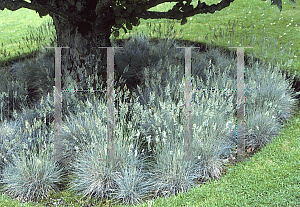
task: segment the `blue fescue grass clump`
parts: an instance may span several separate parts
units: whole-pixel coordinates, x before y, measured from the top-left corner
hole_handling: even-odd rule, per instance
[[[174,77],[180,65],[172,66],[168,60],[164,60],[164,66],[161,60],[154,66],[146,67],[144,71],[146,87],[138,88],[139,94],[139,98],[143,99],[148,104],[142,105],[136,101],[132,106],[131,113],[132,121],[129,121],[127,130],[138,129],[142,137],[133,140],[146,140],[154,158],[148,173],[148,185],[154,187],[147,194],[152,193],[153,197],[166,196],[180,192],[185,192],[192,187],[196,185],[197,181],[206,180],[213,178],[219,178],[222,170],[223,161],[233,152],[235,137],[231,135],[235,132],[233,114],[234,110],[233,99],[233,95],[226,94],[226,99],[219,96],[219,93],[211,93],[209,98],[208,93],[204,96],[199,93],[194,94],[195,112],[193,118],[194,122],[197,127],[193,128],[194,137],[193,138],[195,143],[193,149],[194,157],[200,161],[193,163],[187,163],[183,165],[179,160],[183,158],[183,126],[178,120],[183,117],[182,112],[180,117],[180,108],[183,104],[179,98],[179,103],[176,107],[172,107],[172,101],[167,98],[172,96],[173,89],[177,86],[178,97],[183,97],[183,78],[181,83]],[[252,67],[247,70],[248,78],[246,82],[246,91],[252,95],[255,104],[249,106],[250,110],[249,114],[260,118],[254,119],[247,119],[248,127],[247,132],[252,132],[251,130],[262,133],[270,138],[280,130],[280,124],[276,118],[278,109],[275,104],[268,113],[261,109],[261,111],[253,110],[256,106],[264,102],[263,93],[247,91],[248,84],[254,85],[260,87],[262,79],[256,80],[257,72],[263,73],[262,65],[256,68]],[[228,70],[229,66],[223,65],[223,74],[218,69],[218,73],[223,79],[216,81],[217,75],[213,76],[211,71],[207,71],[208,77],[206,86],[197,78],[194,88],[208,88],[208,86],[215,88],[220,88],[225,85],[229,88],[234,84],[234,79],[229,81]],[[152,70],[152,77],[159,73],[157,77],[161,77],[160,72],[167,68],[169,73],[165,75],[166,88],[161,84],[159,78],[148,79],[149,69]],[[265,137],[257,136],[253,138],[256,142],[252,143],[258,147],[264,144],[270,142],[270,139],[260,141]],[[119,181],[119,185],[115,185],[116,189],[126,189],[125,183],[129,183],[130,177],[123,176],[123,183]],[[285,111],[289,111],[293,101],[291,97],[288,104],[280,104],[286,106]],[[288,93],[283,89],[280,93],[273,92],[275,97],[280,97],[284,94]],[[116,123],[120,123],[121,128],[127,126],[121,121],[124,119],[117,119]],[[276,80],[281,75],[274,72],[271,76]],[[122,131],[117,127],[116,137],[121,136],[118,132]],[[257,126],[266,126],[270,127],[261,129]],[[214,70],[215,67],[210,63],[210,69]],[[252,144],[249,140],[248,138],[247,145]],[[149,81],[151,84],[151,91],[149,88]],[[79,127],[72,126],[74,130]],[[151,149],[151,144],[156,147]],[[139,151],[147,150],[146,147]],[[263,80],[268,82],[270,78]],[[162,87],[154,87],[158,85],[162,85]],[[129,193],[126,195],[134,195],[138,195]],[[131,136],[126,136],[129,138],[135,138]],[[171,82],[175,86],[170,86]],[[288,86],[284,82],[282,85]],[[160,93],[160,97],[155,96]],[[122,140],[127,137],[122,136]],[[275,101],[271,98],[270,102]],[[86,112],[83,114],[92,114]],[[79,123],[85,123],[83,120]],[[161,71],[157,72],[156,68]],[[225,123],[227,127],[223,127]]]
[[[26,86],[23,82],[13,80],[9,75],[9,71],[3,71],[2,75],[0,77],[1,101],[0,106],[1,104],[1,109],[0,120],[4,122],[4,117],[13,118],[13,111],[19,111],[23,109],[21,108],[27,107],[27,104],[23,101],[28,99],[28,95],[27,91]]]
[[[62,181],[62,169],[55,165],[55,163],[50,161],[50,156],[48,155],[47,157],[40,154],[37,157],[37,153],[32,153],[29,159],[24,155],[19,158],[14,157],[14,162],[8,165],[3,172],[3,178],[1,181],[1,185],[5,185],[3,191],[7,194],[23,202],[30,201],[36,201],[43,198],[47,198],[48,194],[51,190],[58,192],[58,185],[56,185]]]
[[[194,92],[192,97],[193,103],[193,161],[183,162],[184,132],[184,50],[175,48],[181,45],[172,40],[165,39],[155,44],[150,42],[147,38],[136,36],[127,42],[121,52],[116,52],[117,74],[123,75],[116,80],[119,84],[116,90],[115,121],[115,161],[105,162],[106,120],[107,101],[105,95],[69,93],[63,93],[63,134],[65,149],[64,159],[67,164],[62,170],[52,160],[54,141],[54,112],[52,71],[44,68],[54,68],[50,53],[44,53],[35,60],[21,64],[15,64],[14,72],[17,84],[26,84],[13,86],[14,82],[6,81],[1,90],[2,103],[6,103],[6,110],[12,112],[4,98],[7,93],[5,86],[14,90],[19,89],[20,97],[31,96],[31,107],[25,107],[26,99],[20,98],[16,104],[20,110],[11,117],[5,114],[7,120],[2,121],[0,133],[1,143],[1,190],[7,194],[22,201],[37,201],[61,190],[66,190],[80,196],[80,199],[112,200],[116,203],[127,204],[136,204],[148,199],[167,197],[188,191],[192,188],[206,181],[220,178],[224,165],[235,151],[235,112],[236,94],[232,92]],[[295,102],[290,84],[280,72],[278,67],[260,63],[254,62],[245,66],[246,122],[246,146],[262,147],[272,141],[272,137],[278,134],[283,121],[288,119],[293,113]],[[192,75],[193,89],[231,89],[236,87],[236,58],[226,57],[217,49],[208,48],[203,52],[192,49]],[[68,77],[65,81],[65,88],[78,89],[75,82]],[[95,75],[87,85],[91,87],[90,82],[102,80]],[[28,87],[33,89],[37,88],[42,94],[27,90]],[[9,102],[13,104],[18,95],[10,97]],[[4,81],[8,79],[10,73],[5,73]],[[77,69],[82,75],[85,67]],[[128,89],[121,84],[127,83]],[[42,85],[43,81],[50,83]],[[29,71],[23,74],[23,70]],[[62,187],[62,183],[68,183]]]
[[[183,162],[184,131],[183,127],[184,107],[184,68],[183,55],[172,59],[165,54],[164,58],[153,58],[152,62],[136,65],[124,65],[120,74],[124,74],[124,81],[131,76],[132,72],[126,74],[127,71],[135,71],[142,75],[139,85],[128,102],[129,92],[118,87],[116,91],[116,98],[119,104],[116,108],[115,145],[115,161],[105,162],[106,120],[106,98],[98,96],[84,96],[80,98],[71,93],[66,93],[67,103],[73,103],[65,112],[63,119],[63,133],[66,149],[65,158],[69,164],[63,170],[70,175],[67,179],[63,173],[50,158],[53,152],[54,133],[50,130],[54,128],[53,120],[46,124],[46,117],[53,115],[53,98],[46,94],[38,101],[33,109],[25,109],[17,115],[18,119],[2,122],[1,139],[3,143],[1,152],[3,168],[2,179],[3,191],[15,198],[26,201],[36,201],[47,196],[52,189],[57,193],[59,183],[68,181],[67,188],[84,198],[111,199],[116,203],[129,204],[141,203],[144,199],[170,196],[185,192],[201,183],[211,179],[218,179],[226,162],[235,149],[235,93],[224,92],[194,93],[193,98],[193,161]],[[295,101],[289,91],[289,85],[275,67],[266,69],[266,65],[256,63],[246,67],[245,92],[249,98],[246,120],[246,145],[261,147],[272,141],[272,137],[282,128],[278,118],[287,119],[292,112]],[[192,67],[193,89],[214,88],[232,88],[236,85],[235,68],[230,60],[216,56],[214,61],[205,59],[201,53],[193,50]],[[142,38],[135,38],[127,44],[136,44],[131,50],[148,42]],[[171,43],[167,41],[151,46],[161,52],[167,43],[175,51]],[[69,79],[66,87],[73,88],[77,85]],[[144,60],[141,56],[146,54],[136,53],[136,60]],[[279,85],[274,90],[274,84]]]

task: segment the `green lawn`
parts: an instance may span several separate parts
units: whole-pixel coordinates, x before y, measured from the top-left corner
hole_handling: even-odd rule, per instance
[[[160,198],[150,203],[138,206],[300,206],[300,164],[299,160],[300,130],[300,113],[298,112],[285,127],[278,136],[273,138],[273,142],[245,162],[238,163],[236,166],[228,165],[225,170],[226,174],[216,181],[203,185],[188,192],[173,196],[167,199]],[[253,46],[253,49],[245,49],[245,54],[254,52],[255,56],[269,61],[276,55],[279,62],[282,60],[281,66],[292,60],[287,66],[280,69],[295,72],[300,78],[300,69],[299,54],[300,42],[299,38],[300,32],[300,18],[298,5],[294,10],[290,1],[283,1],[283,9],[281,14],[276,6],[270,6],[270,1],[250,0],[236,0],[227,8],[213,14],[201,14],[188,18],[188,24],[181,26],[179,21],[175,25],[176,31],[183,30],[174,36],[188,40],[210,43],[213,38],[218,45],[226,47],[233,46]],[[24,9],[13,12],[6,10],[0,12],[0,41],[2,45],[0,57],[4,60],[13,60],[18,58],[19,54],[25,54],[36,48],[40,48],[42,43],[49,44],[50,36],[37,29],[41,24],[51,19],[49,15],[40,19],[36,12]],[[133,29],[134,33],[143,31],[152,36],[153,28],[148,28],[146,23],[156,24],[165,22],[165,20],[141,20],[140,26]],[[55,197],[62,198],[75,206],[84,206],[73,195],[63,192]],[[33,204],[21,204],[16,201],[12,201],[3,195],[0,199],[0,206],[36,206]],[[154,10],[164,11],[171,7],[169,2],[159,6]],[[120,38],[124,39],[130,36],[120,29]],[[28,29],[29,25],[33,26],[32,35],[28,35]],[[208,5],[219,1],[205,1]],[[238,24],[231,26],[234,20],[238,20]],[[278,53],[282,48],[286,48],[286,52]],[[23,41],[21,37],[28,38],[29,42]],[[4,56],[4,51],[12,56]],[[220,36],[220,29],[223,36]],[[256,34],[256,38],[251,39]],[[154,37],[158,36],[157,32]],[[196,1],[192,2],[196,5]]]

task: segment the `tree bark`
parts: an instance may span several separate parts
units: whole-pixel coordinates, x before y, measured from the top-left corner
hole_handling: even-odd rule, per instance
[[[73,70],[76,76],[71,77],[78,83],[77,86],[82,90],[87,88],[86,82],[84,78],[84,74],[79,73],[76,68],[84,66],[87,74],[87,77],[92,74],[95,67],[98,75],[102,75],[104,79],[106,75],[107,49],[97,47],[110,47],[111,45],[110,39],[112,24],[112,22],[108,22],[105,17],[109,14],[108,13],[104,14],[98,16],[93,22],[93,26],[86,23],[78,23],[63,18],[59,16],[54,14],[50,14],[53,19],[53,23],[55,27],[57,36],[57,47],[71,47],[69,48],[63,48],[61,51],[62,57],[61,61],[62,75],[62,89],[66,89],[64,86],[64,80]]]

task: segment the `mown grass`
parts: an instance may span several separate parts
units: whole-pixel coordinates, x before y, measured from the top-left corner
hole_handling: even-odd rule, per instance
[[[299,111],[293,118],[290,123],[285,126],[280,135],[275,138],[273,142],[245,162],[238,163],[235,167],[230,163],[225,170],[226,174],[217,181],[213,181],[192,190],[187,193],[181,193],[168,199],[160,198],[138,206],[251,206],[296,206],[300,204],[300,198],[299,147],[299,120],[300,116]],[[245,53],[255,52],[257,57],[268,60],[283,47],[288,46],[291,53],[279,54],[283,64],[293,58],[293,62],[288,67],[283,69],[291,72],[296,71],[299,76],[299,40],[297,40],[300,31],[299,24],[299,14],[298,9],[293,9],[289,1],[283,4],[283,10],[281,14],[276,6],[270,6],[270,1],[235,1],[227,8],[214,14],[202,14],[191,17],[186,25],[182,26],[178,22],[176,26],[178,30],[183,29],[179,36],[183,36],[183,39],[194,41],[211,42],[207,40],[214,39],[214,32],[218,29],[212,29],[212,25],[221,25],[222,37],[216,38],[219,34],[219,29],[213,42],[225,47],[232,46],[253,46],[253,49],[245,49]],[[18,59],[20,54],[31,53],[29,48],[24,50],[26,44],[20,40],[27,34],[27,23],[34,22],[36,26],[47,20],[48,16],[42,19],[35,13],[26,9],[21,9],[15,12],[5,10],[0,12],[1,25],[0,29],[1,35],[0,43],[4,43],[2,49],[6,49],[6,54],[12,54],[4,60]],[[64,198],[70,206],[84,206],[77,197],[67,192],[63,192],[50,197],[54,198]],[[0,206],[36,206],[36,204],[21,204],[2,195],[0,202]],[[163,20],[141,20],[141,24],[134,32],[146,31],[151,34],[153,30],[147,28],[146,22],[156,23],[163,22]],[[41,43],[45,43],[49,40],[36,40],[28,47],[37,49]],[[239,23],[232,28],[226,23],[230,20],[239,20]],[[247,38],[256,33],[256,44]],[[169,7],[161,5],[156,10],[165,10]],[[121,38],[130,37],[121,30]],[[14,21],[14,19],[25,19],[30,18],[23,22]],[[262,44],[267,39],[275,42]],[[11,13],[12,18],[5,18],[9,13]],[[217,1],[206,1],[206,3],[217,3]],[[234,33],[234,37],[230,40],[230,33]],[[109,204],[98,204],[98,206],[108,206]],[[38,37],[28,37],[33,40]],[[2,25],[12,25],[12,27],[7,26],[3,27]]]

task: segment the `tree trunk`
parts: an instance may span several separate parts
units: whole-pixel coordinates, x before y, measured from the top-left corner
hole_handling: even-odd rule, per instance
[[[67,89],[64,86],[64,81],[67,75],[73,71],[76,73],[76,77],[71,77],[77,82],[80,89],[87,89],[87,84],[86,86],[83,74],[79,74],[76,69],[78,67],[85,67],[87,74],[87,76],[93,74],[93,68],[97,67],[96,68],[97,74],[102,75],[104,79],[106,76],[107,48],[97,48],[100,47],[111,47],[110,37],[111,33],[112,24],[106,20],[104,20],[106,15],[105,14],[101,15],[96,18],[91,26],[86,23],[82,23],[82,24],[70,21],[60,17],[59,15],[52,14],[53,22],[56,30],[57,38],[57,47],[71,47],[69,48],[63,48],[61,51],[62,56],[61,60],[62,76],[62,89]]]

